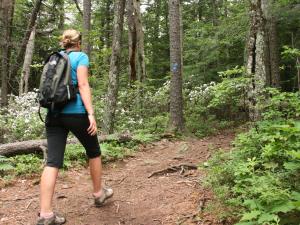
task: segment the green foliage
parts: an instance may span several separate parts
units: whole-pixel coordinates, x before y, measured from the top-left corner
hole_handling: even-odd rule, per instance
[[[14,168],[11,163],[11,161],[7,158],[3,156],[0,155],[0,175],[4,175],[5,174],[13,169],[14,169]]]
[[[217,72],[229,69],[236,65],[243,65],[243,50],[245,45],[247,29],[248,25],[247,6],[244,1],[235,1],[228,3],[216,3],[219,11],[217,18],[211,1],[202,1],[199,5],[196,1],[192,1],[183,5],[184,42],[184,60],[185,64],[184,69],[184,73],[185,77],[195,76],[194,77],[193,81],[199,85],[201,84],[219,80]],[[193,12],[196,17],[200,16],[200,19],[191,19]],[[225,10],[228,14],[226,15],[222,14]]]
[[[265,108],[264,116],[266,120],[257,123],[249,132],[239,135],[234,142],[234,149],[230,152],[221,152],[210,161],[208,165],[209,176],[208,182],[218,196],[229,207],[234,208],[236,213],[240,215],[240,224],[297,224],[300,218],[298,203],[299,203],[300,157],[300,122],[295,118],[300,101],[298,97],[298,93],[282,93],[272,90],[272,96]],[[280,111],[278,107],[281,107],[282,102],[286,103],[284,109]]]
[[[19,141],[41,138],[43,135],[44,125],[40,119],[38,115],[38,104],[36,100],[37,93],[33,92],[29,92],[20,96],[11,96],[8,106],[0,109],[0,143]],[[42,112],[44,117],[45,112]]]
[[[33,173],[36,173],[40,172],[43,166],[41,158],[34,154],[30,154],[26,155],[21,155],[15,156],[10,158],[12,165],[13,163],[14,169],[14,173],[17,175],[29,175]]]
[[[212,82],[204,85],[188,87],[191,86],[190,82],[186,82],[184,91],[186,100],[185,112],[186,122],[187,129],[199,137],[214,133],[217,130],[222,129],[234,124],[234,122],[247,118],[246,109],[246,89],[249,79],[243,75],[244,73],[244,68],[235,67],[235,68],[228,70],[219,73],[222,80],[220,83],[216,83]]]
[[[300,105],[299,96],[300,98],[299,92],[294,93],[286,92],[281,92],[278,90],[273,88],[269,88],[265,91],[267,96],[273,96],[265,101],[260,101],[262,102],[260,107],[264,108],[263,109],[263,119],[267,120],[282,119],[286,119],[299,118],[300,116]]]
[[[292,48],[288,46],[283,46],[283,50],[284,50],[281,54],[283,58],[287,58],[296,59],[298,57],[300,57],[300,50],[296,48]]]
[[[78,144],[70,144],[68,145],[67,145],[64,157],[64,164],[63,168],[66,169],[74,168],[74,167],[78,166],[82,166],[86,165],[87,159],[85,151],[82,145]]]

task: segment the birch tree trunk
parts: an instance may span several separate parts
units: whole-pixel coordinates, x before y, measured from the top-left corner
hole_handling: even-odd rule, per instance
[[[260,117],[260,110],[257,104],[257,100],[262,94],[263,90],[266,85],[267,78],[266,65],[266,38],[265,25],[262,8],[265,0],[250,0],[250,28],[249,37],[247,45],[247,55],[246,70],[247,74],[251,77],[251,81],[248,92],[249,116],[252,121],[257,121]]]
[[[1,3],[1,27],[2,25],[0,41],[1,47],[1,105],[3,106],[7,105],[8,99],[7,100],[8,88],[8,84],[9,70],[11,51],[11,44],[12,24],[13,20],[14,8],[15,1],[13,0],[2,0]]]
[[[169,0],[169,20],[170,50],[170,67],[171,73],[170,96],[170,111],[169,130],[173,132],[183,131],[184,127],[183,112],[183,106],[182,83],[182,34],[180,2],[180,0]]]
[[[34,49],[35,36],[36,30],[36,26],[34,26],[27,44],[24,61],[23,67],[21,75],[19,90],[19,96],[24,93],[27,93],[28,91],[28,82],[30,74],[30,66],[32,62],[33,53]]]
[[[90,56],[91,48],[89,35],[91,26],[91,0],[83,0],[83,35],[82,39],[83,38],[82,42],[83,50],[88,56]]]
[[[9,79],[13,80],[12,81],[12,83],[16,83],[17,79],[17,73],[21,65],[18,63],[23,61],[23,59],[28,41],[33,28],[35,26],[38,14],[40,10],[41,5],[43,0],[36,0],[30,19],[28,23],[28,25],[22,41],[21,44],[20,48],[17,52],[16,56],[16,60],[12,67],[11,71],[10,69]]]
[[[116,0],[115,4],[114,15],[113,39],[112,48],[112,53],[110,61],[109,81],[108,85],[108,89],[105,101],[103,120],[103,131],[107,134],[113,133],[115,114],[118,94],[119,72],[120,63],[121,47],[122,34],[123,28],[124,16],[125,4],[125,0]]]

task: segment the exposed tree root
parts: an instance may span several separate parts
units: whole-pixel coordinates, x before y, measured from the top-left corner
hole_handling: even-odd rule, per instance
[[[158,176],[167,174],[168,173],[174,173],[178,171],[180,171],[180,174],[184,174],[186,170],[196,170],[198,167],[196,165],[192,164],[180,164],[180,165],[168,167],[168,168],[162,170],[156,171],[149,175],[148,178],[150,178],[154,176]]]

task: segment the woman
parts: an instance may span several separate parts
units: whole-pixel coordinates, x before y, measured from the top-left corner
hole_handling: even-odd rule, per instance
[[[71,74],[73,84],[78,86],[79,92],[76,99],[68,104],[58,113],[48,113],[46,123],[46,133],[48,145],[48,154],[47,163],[42,173],[40,187],[40,211],[37,225],[51,224],[56,225],[65,223],[67,219],[53,212],[51,204],[59,168],[62,168],[67,136],[70,131],[77,137],[85,149],[89,160],[89,164],[93,187],[93,196],[97,207],[101,206],[105,201],[113,195],[113,190],[109,188],[103,188],[101,185],[101,175],[102,169],[100,148],[97,137],[97,129],[91,97],[91,92],[88,81],[88,74],[89,60],[87,55],[80,51],[81,39],[81,35],[78,31],[70,29],[65,31],[62,36],[61,43],[69,57],[72,70]]]

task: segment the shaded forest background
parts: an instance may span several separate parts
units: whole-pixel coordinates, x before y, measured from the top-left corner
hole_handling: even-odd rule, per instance
[[[165,131],[203,137],[225,129],[243,125],[247,132],[237,136],[232,153],[220,152],[202,167],[210,172],[206,182],[215,192],[224,210],[219,216],[225,218],[232,217],[244,224],[298,224],[300,204],[299,176],[300,162],[300,127],[299,123],[300,107],[299,93],[300,83],[300,3],[296,0],[193,0],[171,1],[162,0],[150,1],[127,0],[67,1],[53,0],[41,1],[17,0],[13,1],[1,0],[1,68],[1,91],[0,144],[43,138],[43,125],[37,114],[36,95],[44,60],[51,52],[59,50],[59,38],[65,28],[74,28],[83,32],[83,49],[90,57],[90,82],[92,89],[97,121],[104,133],[130,132],[143,141],[155,140]],[[122,147],[116,145],[106,146],[111,157],[123,157]],[[19,160],[25,164],[25,159],[0,158],[5,172]],[[39,163],[39,156],[32,156],[29,162]]]

